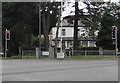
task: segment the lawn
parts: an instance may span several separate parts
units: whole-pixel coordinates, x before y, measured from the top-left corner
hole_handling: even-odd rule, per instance
[[[90,55],[84,56],[86,55],[81,55],[79,56],[68,56],[64,59],[105,59],[116,58],[120,58],[120,56],[112,55]]]
[[[10,57],[4,58],[6,57],[0,57],[0,59],[36,59],[36,56],[22,56],[24,57],[18,56],[12,56],[14,57]],[[49,57],[47,56],[41,56],[40,58],[44,59]]]
[[[80,59],[109,59],[116,58],[120,58],[120,56],[118,55],[86,55],[88,56],[82,55],[78,55],[80,56],[66,56],[65,59],[71,59],[75,60]],[[36,57],[34,56],[26,56],[22,57],[18,56],[13,56],[15,57],[11,57],[3,58],[5,57],[0,57],[0,59],[23,59],[21,58],[26,59],[36,59]],[[42,59],[47,59],[49,57],[47,56],[41,56]]]

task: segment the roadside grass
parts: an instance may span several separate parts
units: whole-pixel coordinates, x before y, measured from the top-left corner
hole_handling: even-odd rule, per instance
[[[64,58],[67,59],[105,59],[116,58],[120,58],[120,56],[114,55],[86,55],[88,56],[82,55],[78,55],[80,56],[68,56]]]
[[[4,58],[6,57],[0,57],[0,59],[4,59],[2,60],[7,59],[36,59],[36,56],[22,56],[24,57],[18,56],[12,56],[14,57],[10,57]],[[48,58],[48,56],[42,56],[39,58],[44,59]]]
[[[25,57],[21,57],[24,59],[36,59],[36,56],[23,56]],[[45,59],[49,57],[47,56],[40,56],[41,59]]]
[[[120,55],[85,55],[87,56],[83,55],[78,55],[80,56],[76,55],[78,56],[67,56],[63,59],[72,59],[70,60],[74,59],[72,60],[83,59],[109,59],[116,58],[120,58]],[[10,57],[4,58],[5,57],[0,57],[0,59],[4,59],[2,60],[7,59],[9,59],[7,60],[12,59],[36,59],[36,56],[23,56],[25,57],[17,56],[12,56],[14,57]],[[44,59],[48,59],[48,56],[42,56],[39,58]]]

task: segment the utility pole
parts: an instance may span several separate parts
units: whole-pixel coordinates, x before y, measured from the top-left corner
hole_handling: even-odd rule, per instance
[[[0,14],[0,52],[2,52],[2,2],[0,2],[0,11],[1,9]]]
[[[63,51],[62,46],[62,10],[63,0],[61,0],[61,12],[60,16],[61,20],[60,18],[61,24],[60,22],[61,26],[60,32],[61,34],[61,40],[60,38],[61,46],[60,52],[62,55],[62,49]]]
[[[41,2],[39,2],[39,57],[38,58],[42,57],[41,56],[41,40],[40,42],[41,36]]]

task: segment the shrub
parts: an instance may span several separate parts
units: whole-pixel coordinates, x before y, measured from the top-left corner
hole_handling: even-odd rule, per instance
[[[78,47],[78,50],[99,50],[99,48],[97,47]]]

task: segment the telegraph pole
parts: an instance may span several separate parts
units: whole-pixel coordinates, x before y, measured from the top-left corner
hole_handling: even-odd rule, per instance
[[[0,2],[0,11],[1,9],[0,14],[0,54],[2,51],[2,2]]]
[[[60,11],[61,15],[60,13],[61,20],[60,18],[61,23],[61,27],[60,31],[61,35],[61,40],[60,38],[61,46],[60,53],[62,54],[63,51],[62,46],[62,10],[63,0],[61,0],[61,13]]]
[[[40,42],[41,36],[41,2],[39,2],[39,54],[38,52],[39,56],[38,58],[42,57],[41,56],[41,40]]]

